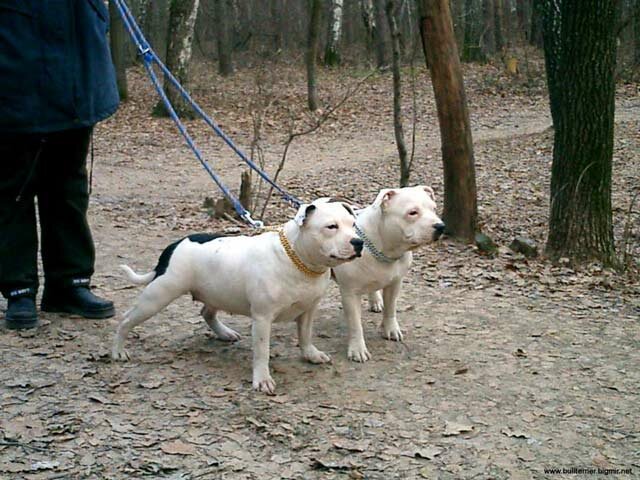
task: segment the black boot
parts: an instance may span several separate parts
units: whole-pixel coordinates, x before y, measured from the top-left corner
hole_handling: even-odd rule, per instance
[[[14,330],[18,330],[34,328],[38,325],[38,319],[35,302],[34,298],[29,296],[21,296],[21,297],[8,298],[8,306],[5,317],[6,323],[6,328]]]
[[[87,286],[82,286],[78,287],[71,287],[60,289],[45,288],[41,304],[41,310],[46,312],[67,313],[79,315],[85,318],[94,319],[102,319],[114,316],[115,310],[113,302],[100,298],[93,294]]]

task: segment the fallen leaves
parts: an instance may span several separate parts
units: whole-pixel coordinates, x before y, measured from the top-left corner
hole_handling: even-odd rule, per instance
[[[180,440],[173,440],[175,441],[161,443],[159,447],[164,452],[170,455],[196,455],[197,451],[194,445],[185,443]]]
[[[464,433],[472,432],[474,428],[473,425],[451,421],[446,421],[443,434],[445,436],[451,436],[458,435]]]

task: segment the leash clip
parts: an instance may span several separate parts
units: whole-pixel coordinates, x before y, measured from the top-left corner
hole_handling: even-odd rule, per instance
[[[249,212],[245,211],[241,216],[243,220],[254,228],[260,229],[264,228],[264,224],[262,221],[258,220],[253,220]]]

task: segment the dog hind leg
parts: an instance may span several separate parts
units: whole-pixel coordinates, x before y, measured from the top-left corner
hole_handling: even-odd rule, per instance
[[[165,275],[157,278],[146,287],[138,298],[136,305],[125,313],[122,321],[118,326],[112,349],[112,358],[115,360],[128,360],[128,355],[124,347],[125,340],[129,332],[135,327],[159,312],[174,300],[186,292],[186,290],[175,286],[179,284]]]
[[[369,311],[378,313],[383,311],[384,304],[382,295],[380,290],[378,290],[370,293],[368,299],[369,307]]]
[[[200,313],[208,325],[220,340],[230,342],[234,342],[241,339],[241,335],[237,332],[227,326],[217,318],[217,310],[204,305]]]

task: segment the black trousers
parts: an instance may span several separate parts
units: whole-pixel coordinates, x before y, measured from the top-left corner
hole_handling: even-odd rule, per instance
[[[6,298],[24,295],[35,295],[38,287],[37,255],[38,251],[38,238],[34,197],[37,198],[41,237],[41,249],[45,281],[45,287],[54,289],[87,284],[94,271],[95,249],[86,216],[89,198],[86,162],[92,128],[81,128],[48,134],[0,135],[0,291]]]

